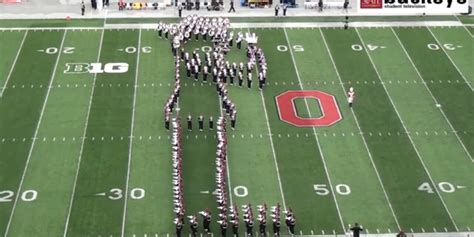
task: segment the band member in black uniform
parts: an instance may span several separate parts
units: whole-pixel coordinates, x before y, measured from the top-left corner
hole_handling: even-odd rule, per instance
[[[248,71],[247,82],[248,89],[250,89],[252,84],[252,74],[253,73],[249,72]]]
[[[199,213],[202,215],[203,219],[203,226],[204,230],[206,233],[210,233],[211,229],[210,231],[211,216],[211,212],[207,209]]]
[[[277,220],[273,222],[273,231],[274,235],[278,237],[279,235],[280,237],[280,229],[281,225],[280,220]]]
[[[214,123],[213,118],[214,117],[210,116],[209,121],[209,129],[212,130],[214,129]]]
[[[259,226],[260,236],[266,237],[264,236],[266,236],[266,221],[264,218],[261,222],[260,220]]]
[[[240,71],[238,74],[238,83],[239,87],[242,87],[243,81],[243,75]]]
[[[238,237],[238,230],[239,224],[238,219],[236,220],[231,220],[232,225],[232,229],[233,235],[234,237]]]
[[[161,39],[162,37],[163,29],[164,27],[162,23],[160,22],[158,25],[157,32],[158,30],[158,35]]]
[[[246,222],[246,230],[247,236],[253,236],[253,220],[248,220],[250,221]]]
[[[184,60],[185,52],[183,47],[181,47],[180,50],[180,59],[183,60]]]
[[[217,68],[214,67],[213,70],[212,75],[213,73],[213,83],[217,83],[217,80],[218,72]]]
[[[191,220],[190,221],[190,225],[192,236],[193,237],[197,237],[197,233],[198,225],[197,218],[196,216],[192,216]]]
[[[232,84],[233,86],[234,82],[234,79],[235,75],[233,70],[231,70],[233,69],[229,70],[229,74],[230,84]]]
[[[165,37],[168,41],[169,37],[168,39],[169,32],[169,30],[168,26],[165,26],[164,29]]]
[[[165,127],[168,131],[169,130],[170,120],[169,114],[166,114],[165,117]]]
[[[225,217],[220,223],[220,226],[222,237],[226,237],[227,227],[228,229],[227,221]]]
[[[209,72],[208,66],[206,64],[203,68],[203,82],[206,83],[207,83],[207,79]]]
[[[286,214],[285,218],[285,222],[289,229],[291,234],[294,235],[295,233],[295,229],[294,229],[296,224],[296,220],[291,208],[290,207]]]
[[[183,228],[183,225],[182,221],[178,221],[176,224],[176,235],[177,237],[181,237],[181,232]]]
[[[241,49],[241,46],[243,38],[243,34],[240,32],[239,32],[236,40],[237,48],[240,49]]]
[[[190,62],[187,62],[186,64],[186,68],[187,72],[185,73],[187,73],[187,77],[190,78],[191,74],[192,67]]]
[[[201,114],[198,118],[198,123],[200,132],[201,131],[203,131],[204,122],[204,118]]]
[[[187,121],[188,131],[192,131],[192,116],[189,114],[187,118]]]
[[[199,67],[196,63],[196,65],[194,65],[194,80],[197,81],[198,81],[199,73]]]

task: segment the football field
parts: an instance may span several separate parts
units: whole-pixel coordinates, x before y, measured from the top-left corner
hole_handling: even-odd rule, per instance
[[[269,64],[267,84],[261,92],[255,80],[251,88],[228,85],[229,95],[238,111],[236,130],[228,129],[228,185],[230,201],[240,206],[249,203],[255,206],[265,203],[270,206],[280,203],[284,209],[292,208],[297,220],[296,231],[302,235],[344,234],[355,222],[361,223],[368,233],[394,233],[401,229],[410,232],[471,232],[474,225],[474,26],[466,25],[453,27],[362,27],[345,30],[339,27],[287,28],[238,28],[233,31],[255,32]],[[96,26],[77,28],[44,28],[0,29],[0,237],[51,236],[129,237],[174,236],[171,144],[170,133],[164,126],[163,108],[174,84],[174,63],[169,41],[159,38],[153,29],[112,29]],[[210,208],[215,216],[211,226],[215,236],[220,235],[214,191],[216,187],[215,172],[216,132],[207,129],[188,131],[183,127],[183,163],[186,216]],[[188,113],[193,116],[196,128],[198,115],[218,117],[221,112],[215,84],[188,79],[182,74],[179,104],[182,126]],[[319,92],[334,98],[340,119],[329,126],[303,127],[283,121],[281,114],[284,109],[292,110],[301,118],[325,117],[324,103],[317,97],[295,97],[289,107],[277,106],[276,97],[290,91]],[[243,49],[232,48],[226,58],[231,62],[247,62],[245,44]],[[196,48],[203,54],[209,50],[211,43],[192,40],[185,47],[190,52]],[[346,96],[350,86],[358,93],[353,108],[349,108]],[[186,222],[184,234],[189,235],[189,226]],[[241,223],[242,237],[245,228]]]

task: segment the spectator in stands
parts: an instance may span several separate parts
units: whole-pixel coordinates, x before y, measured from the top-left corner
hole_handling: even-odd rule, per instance
[[[320,12],[322,12],[323,8],[323,0],[319,0],[318,3],[318,7]]]
[[[118,4],[120,12],[121,11],[125,9],[125,7],[126,3],[123,1],[119,1]]]
[[[278,4],[276,4],[275,9],[275,16],[278,16],[279,11],[280,7],[280,5]]]
[[[230,13],[231,11],[235,12],[234,4],[234,0],[230,0],[230,8],[228,12]]]
[[[81,15],[84,16],[85,10],[85,5],[83,1],[82,0],[81,7]]]
[[[283,16],[286,16],[286,12],[287,10],[288,4],[284,4],[283,7]]]
[[[178,15],[180,19],[182,16],[182,12],[183,8],[181,3],[178,3]]]

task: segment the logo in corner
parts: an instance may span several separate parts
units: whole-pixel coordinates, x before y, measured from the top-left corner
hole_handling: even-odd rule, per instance
[[[371,9],[381,9],[382,7],[382,1],[384,0],[361,0],[360,3],[360,8]]]

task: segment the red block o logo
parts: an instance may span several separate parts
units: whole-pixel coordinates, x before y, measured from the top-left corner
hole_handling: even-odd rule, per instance
[[[330,126],[336,123],[342,119],[342,116],[339,109],[334,96],[317,90],[305,90],[303,91],[287,91],[281,94],[276,97],[276,101],[279,114],[281,120],[292,125],[300,127],[326,126]],[[321,108],[322,116],[315,118],[305,118],[299,117],[295,109],[294,100],[298,98],[313,98],[318,100]]]

